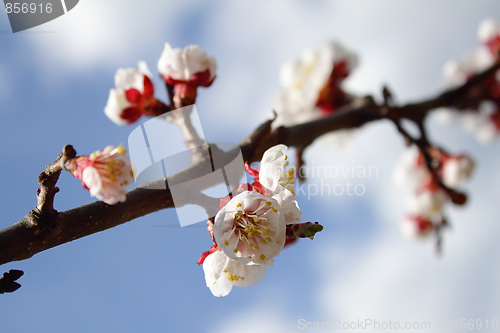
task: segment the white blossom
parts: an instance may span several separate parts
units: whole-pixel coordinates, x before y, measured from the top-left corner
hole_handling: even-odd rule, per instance
[[[342,46],[338,42],[330,41],[315,49],[309,49],[303,52],[300,57],[289,61],[283,64],[280,73],[280,81],[283,89],[275,99],[274,110],[279,114],[274,126],[291,125],[319,118],[323,115],[322,109],[316,107],[321,91],[327,84],[336,66],[342,66],[346,73],[350,72],[356,67],[358,60],[356,55]]]
[[[215,239],[220,249],[231,259],[237,259],[246,264],[258,264],[271,263],[274,257],[278,256],[284,246],[286,229],[285,218],[283,210],[278,201],[274,199],[254,191],[244,191],[231,199],[216,215],[213,230]]]
[[[101,151],[97,151],[87,156],[83,156],[72,159],[66,163],[65,167],[74,176],[81,181],[82,185],[89,190],[91,195],[108,204],[113,205],[119,202],[124,202],[126,199],[126,193],[125,186],[131,184],[134,179],[130,160],[125,154],[126,150],[121,145],[117,147],[113,146],[108,146]]]
[[[129,124],[134,122],[143,114],[149,113],[145,108],[149,109],[152,105],[159,104],[153,96],[154,88],[151,79],[152,75],[148,68],[147,64],[143,61],[139,61],[138,66],[139,70],[132,68],[122,68],[118,69],[115,75],[115,89],[111,89],[109,95],[107,103],[104,109],[105,115],[112,121],[119,126]]]

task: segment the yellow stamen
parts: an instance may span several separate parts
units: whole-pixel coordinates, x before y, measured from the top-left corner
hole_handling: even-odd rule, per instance
[[[243,205],[240,203],[238,203],[237,202],[236,207],[240,207]]]
[[[260,260],[265,260],[265,255],[263,254],[260,255]]]
[[[228,240],[225,240],[224,243],[227,247],[229,244]]]
[[[121,145],[117,147],[116,150],[118,154],[124,154],[126,153],[126,149],[125,148],[124,149]]]

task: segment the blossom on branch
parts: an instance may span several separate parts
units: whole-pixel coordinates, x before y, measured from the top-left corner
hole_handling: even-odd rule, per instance
[[[273,126],[289,126],[317,119],[332,114],[341,106],[350,102],[354,98],[343,90],[342,83],[357,65],[358,59],[354,53],[343,47],[339,42],[331,41],[324,44],[317,49],[309,49],[303,52],[299,58],[286,62],[282,67],[280,73],[280,81],[283,89],[276,97],[274,108],[278,116]],[[341,131],[332,134],[341,140],[345,138],[345,131]]]
[[[123,125],[130,124],[138,120],[141,115],[156,116],[164,113],[168,111],[167,106],[154,97],[154,87],[151,78],[152,76],[145,62],[141,61],[138,64],[139,70],[132,68],[119,68],[115,76],[115,89],[111,89],[104,112],[108,118],[118,125]]]
[[[273,199],[254,191],[245,191],[232,198],[219,212],[216,217],[213,232],[217,243],[223,252],[231,259],[237,259],[246,264],[257,264],[270,263],[274,257],[278,256],[284,244],[286,228],[285,217],[281,207],[277,201]]]
[[[194,104],[197,94],[197,87],[201,86],[206,87],[210,86],[216,77],[217,65],[214,56],[208,56],[206,52],[197,45],[190,45],[182,49],[178,48],[172,49],[169,43],[166,43],[164,50],[158,62],[158,70],[162,76],[166,83],[174,87],[174,101],[178,107]]]
[[[233,286],[244,287],[258,283],[264,276],[267,266],[272,266],[275,257],[279,255],[287,240],[296,237],[308,237],[312,239],[315,234],[324,228],[318,224],[306,223],[294,229],[289,227],[298,223],[301,212],[296,201],[293,188],[295,183],[293,168],[289,168],[286,153],[287,149],[286,145],[278,145],[269,149],[264,153],[258,169],[250,168],[246,162],[246,169],[255,180],[252,184],[242,184],[238,190],[238,194],[221,199],[221,210],[217,213],[213,225],[209,220],[208,229],[215,244],[200,256],[198,263],[203,265],[207,285],[215,296],[224,296],[228,294]]]
[[[121,145],[117,147],[109,145],[101,151],[97,151],[87,156],[81,156],[68,160],[65,164],[65,169],[80,181],[84,187],[89,190],[91,195],[108,204],[113,205],[119,202],[124,202],[126,199],[126,193],[125,186],[130,184],[134,181],[130,158],[125,155],[126,151]]]
[[[436,225],[444,225],[444,217],[443,210],[446,204],[451,201],[456,204],[463,204],[465,200],[465,195],[452,189],[462,185],[471,176],[474,169],[474,161],[466,155],[449,155],[439,148],[432,146],[418,149],[414,144],[404,153],[394,172],[394,181],[400,186],[409,188],[415,192],[408,202],[408,210],[410,214],[402,222],[402,233],[411,238],[424,238],[430,234]],[[419,150],[425,149],[427,157]],[[430,160],[426,162],[426,158]]]
[[[487,143],[500,134],[500,77],[498,72],[487,77],[466,92],[468,98],[472,100],[474,106],[461,112],[451,108],[443,108],[439,113],[440,118],[449,124],[450,120],[459,119],[462,121],[465,130],[475,135],[480,142]],[[494,65],[500,58],[500,24],[494,20],[488,19],[481,22],[478,32],[478,37],[481,43],[485,45],[468,52],[460,60],[451,60],[446,63],[444,67],[444,81],[445,88],[454,88],[464,84],[474,76],[484,71]]]

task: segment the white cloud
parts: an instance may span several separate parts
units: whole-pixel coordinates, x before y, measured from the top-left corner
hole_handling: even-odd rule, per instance
[[[158,58],[165,42],[164,37],[169,35],[162,32],[174,31],[180,25],[190,9],[197,4],[191,2],[172,2],[144,1],[137,3],[114,0],[108,1],[87,0],[79,2],[75,8],[63,16],[38,28],[42,31],[52,31],[56,33],[31,36],[32,45],[40,55],[40,61],[41,67],[51,67],[56,64],[78,72],[83,72],[92,66],[110,63],[116,65],[122,59],[135,59],[133,63],[154,51],[158,50]],[[150,67],[156,68],[156,63]]]

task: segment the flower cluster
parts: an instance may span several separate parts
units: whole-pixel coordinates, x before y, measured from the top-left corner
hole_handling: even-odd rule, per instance
[[[435,229],[436,223],[443,222],[443,208],[448,202],[453,200],[448,189],[460,187],[466,180],[470,178],[474,168],[474,162],[468,157],[464,155],[451,156],[434,147],[431,146],[432,156],[438,165],[437,170],[437,175],[429,171],[427,167],[423,156],[416,146],[412,146],[403,155],[394,172],[394,180],[399,186],[408,188],[415,191],[414,195],[408,203],[408,207],[409,215],[404,218],[402,225],[402,230],[405,235],[411,238],[422,238],[427,236]]]
[[[72,175],[78,179],[87,190],[89,190],[91,195],[108,204],[113,205],[119,202],[124,202],[126,199],[125,192],[126,194],[125,186],[131,184],[134,179],[130,159],[125,155],[126,151],[121,145],[117,147],[113,146],[108,146],[101,151],[97,151],[87,156],[81,156],[68,160],[65,164],[65,169],[71,172]]]
[[[477,105],[460,113],[454,109],[441,109],[440,116],[444,122],[449,122],[457,119],[462,121],[465,130],[475,135],[478,140],[485,143],[489,142],[500,134],[500,76],[498,74],[487,78],[481,82],[476,89],[468,92],[470,99],[479,99]],[[446,63],[443,70],[444,76],[444,84],[445,88],[453,88],[461,85],[465,83],[472,77],[484,71],[490,67],[500,59],[500,24],[494,20],[486,19],[480,24],[478,32],[478,38],[483,45],[467,53],[460,60],[451,60]]]
[[[357,56],[337,42],[331,41],[324,44],[317,49],[311,49],[304,51],[300,57],[287,62],[281,67],[280,78],[282,90],[276,97],[274,108],[278,115],[274,126],[288,126],[317,119],[331,114],[341,106],[351,101],[353,97],[345,92],[342,86],[343,81],[357,65],[358,61]],[[346,134],[338,132],[340,136]]]
[[[104,111],[107,117],[119,126],[134,123],[143,115],[150,116],[158,116],[172,109],[194,104],[199,86],[207,87],[211,85],[216,75],[217,66],[214,58],[209,56],[202,49],[195,45],[189,45],[184,50],[172,48],[167,42],[165,48],[158,62],[158,70],[168,85],[172,86],[174,94],[173,98],[175,105],[168,106],[154,97],[154,86],[152,82],[152,75],[144,61],[138,63],[138,70],[132,68],[118,69],[115,76],[115,89],[111,89]]]
[[[294,170],[287,168],[288,164],[286,153],[287,147],[282,144],[269,149],[265,152],[261,161],[259,170],[251,168],[247,165],[247,170],[256,180],[251,184],[242,184],[238,190],[238,194],[233,197],[228,197],[221,200],[221,208],[215,218],[213,226],[209,225],[209,230],[214,241],[212,248],[200,257],[199,264],[203,264],[207,285],[215,296],[225,296],[230,292],[233,286],[244,287],[256,284],[265,276],[267,266],[272,266],[275,257],[279,255],[286,241],[286,236],[287,225],[299,222],[300,212],[293,190],[294,178]]]
[[[217,65],[214,57],[210,56],[202,49],[196,45],[189,45],[182,50],[178,48],[174,49],[166,42],[164,50],[158,62],[158,70],[166,82],[174,87],[175,94],[174,101],[179,107],[194,104],[199,86],[206,87],[210,86],[214,80],[216,76]]]
[[[151,74],[145,62],[142,61],[138,63],[139,70],[132,68],[119,68],[115,76],[115,89],[111,89],[109,95],[107,104],[104,111],[108,118],[118,125],[124,125],[132,123],[139,119],[141,115],[156,116],[168,111],[167,106],[154,97],[154,86],[151,80]]]

